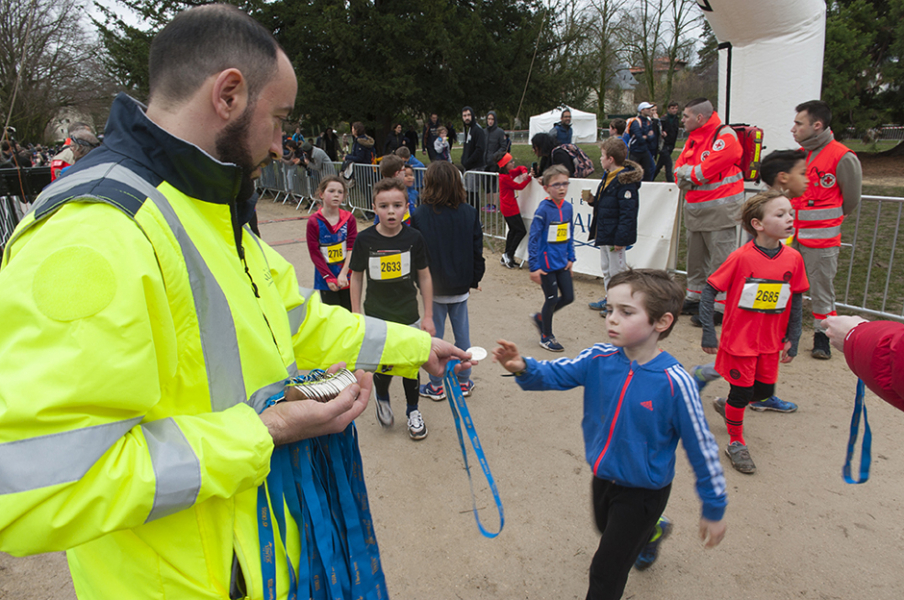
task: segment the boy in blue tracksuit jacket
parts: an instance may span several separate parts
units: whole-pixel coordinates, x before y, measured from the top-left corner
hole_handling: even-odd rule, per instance
[[[582,423],[586,458],[593,471],[593,502],[596,524],[602,535],[590,568],[590,583],[587,599],[621,599],[632,564],[643,570],[655,561],[660,543],[672,528],[663,515],[674,476],[677,441],[681,440],[697,479],[696,489],[702,502],[700,533],[708,548],[718,544],[726,532],[723,517],[727,502],[724,476],[718,457],[718,448],[707,426],[695,381],[671,355],[658,349],[658,342],[670,333],[683,305],[684,291],[664,270],[630,269],[612,277],[606,306],[609,344],[597,344],[581,352],[576,358],[544,361],[521,357],[515,345],[502,339],[493,358],[516,376],[516,381],[524,390],[562,390],[584,386],[584,413]]]
[[[552,334],[552,319],[555,312],[573,302],[574,296],[571,268],[576,259],[573,240],[573,206],[565,200],[569,183],[569,172],[563,165],[554,165],[544,170],[541,183],[549,196],[539,204],[532,221],[528,241],[530,277],[533,282],[541,285],[546,299],[540,313],[534,313],[531,318],[541,335],[540,346],[555,353],[565,350]]]

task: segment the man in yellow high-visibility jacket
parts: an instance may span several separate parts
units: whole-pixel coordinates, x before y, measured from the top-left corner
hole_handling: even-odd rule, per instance
[[[78,597],[119,599],[286,597],[289,579],[285,550],[275,549],[275,587],[264,583],[256,503],[276,445],[343,431],[366,407],[372,378],[359,369],[356,381],[331,402],[282,402],[265,410],[265,401],[299,371],[346,361],[353,368],[412,376],[420,365],[438,374],[451,356],[464,360],[465,353],[420,331],[348,313],[300,290],[292,266],[247,229],[254,179],[270,154],[281,152],[281,126],[294,107],[297,84],[290,61],[269,32],[238,9],[210,4],[181,13],[154,39],[150,59],[150,98],[148,108],[121,94],[112,106],[104,143],[44,191],[5,247],[0,273],[0,531],[0,550],[22,555],[66,549]],[[301,539],[290,527],[284,543],[290,556],[299,556]]]

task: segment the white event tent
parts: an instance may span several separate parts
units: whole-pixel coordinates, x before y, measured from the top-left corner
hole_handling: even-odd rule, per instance
[[[547,112],[530,117],[529,128],[529,134],[531,138],[538,133],[548,133],[555,123],[560,121],[562,111],[566,109],[570,110],[572,115],[573,143],[596,143],[598,133],[597,118],[595,114],[582,111],[566,106],[562,106]]]

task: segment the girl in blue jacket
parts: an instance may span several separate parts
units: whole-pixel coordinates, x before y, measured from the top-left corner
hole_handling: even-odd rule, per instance
[[[574,295],[571,268],[576,259],[573,238],[573,208],[570,202],[565,201],[569,183],[569,172],[563,165],[553,165],[546,169],[542,176],[542,183],[549,196],[538,205],[531,224],[528,247],[529,251],[530,277],[533,282],[541,285],[546,299],[540,313],[535,313],[530,317],[540,333],[540,346],[554,352],[561,352],[565,349],[557,341],[552,332],[553,314],[574,301]]]

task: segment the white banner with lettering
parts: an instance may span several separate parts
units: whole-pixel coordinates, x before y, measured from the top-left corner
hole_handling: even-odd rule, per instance
[[[627,263],[632,267],[665,269],[674,267],[675,261],[674,250],[677,246],[677,212],[679,208],[679,190],[675,184],[645,182],[640,186],[637,241],[626,254]],[[600,252],[588,238],[589,229],[593,208],[582,200],[581,191],[586,188],[594,194],[601,181],[597,179],[571,179],[565,201],[572,203],[574,210],[574,230],[576,261],[574,271],[580,273],[601,277]],[[541,185],[535,180],[517,195],[522,216],[529,232],[533,214],[546,195]],[[527,236],[516,252],[516,259],[528,261]]]

